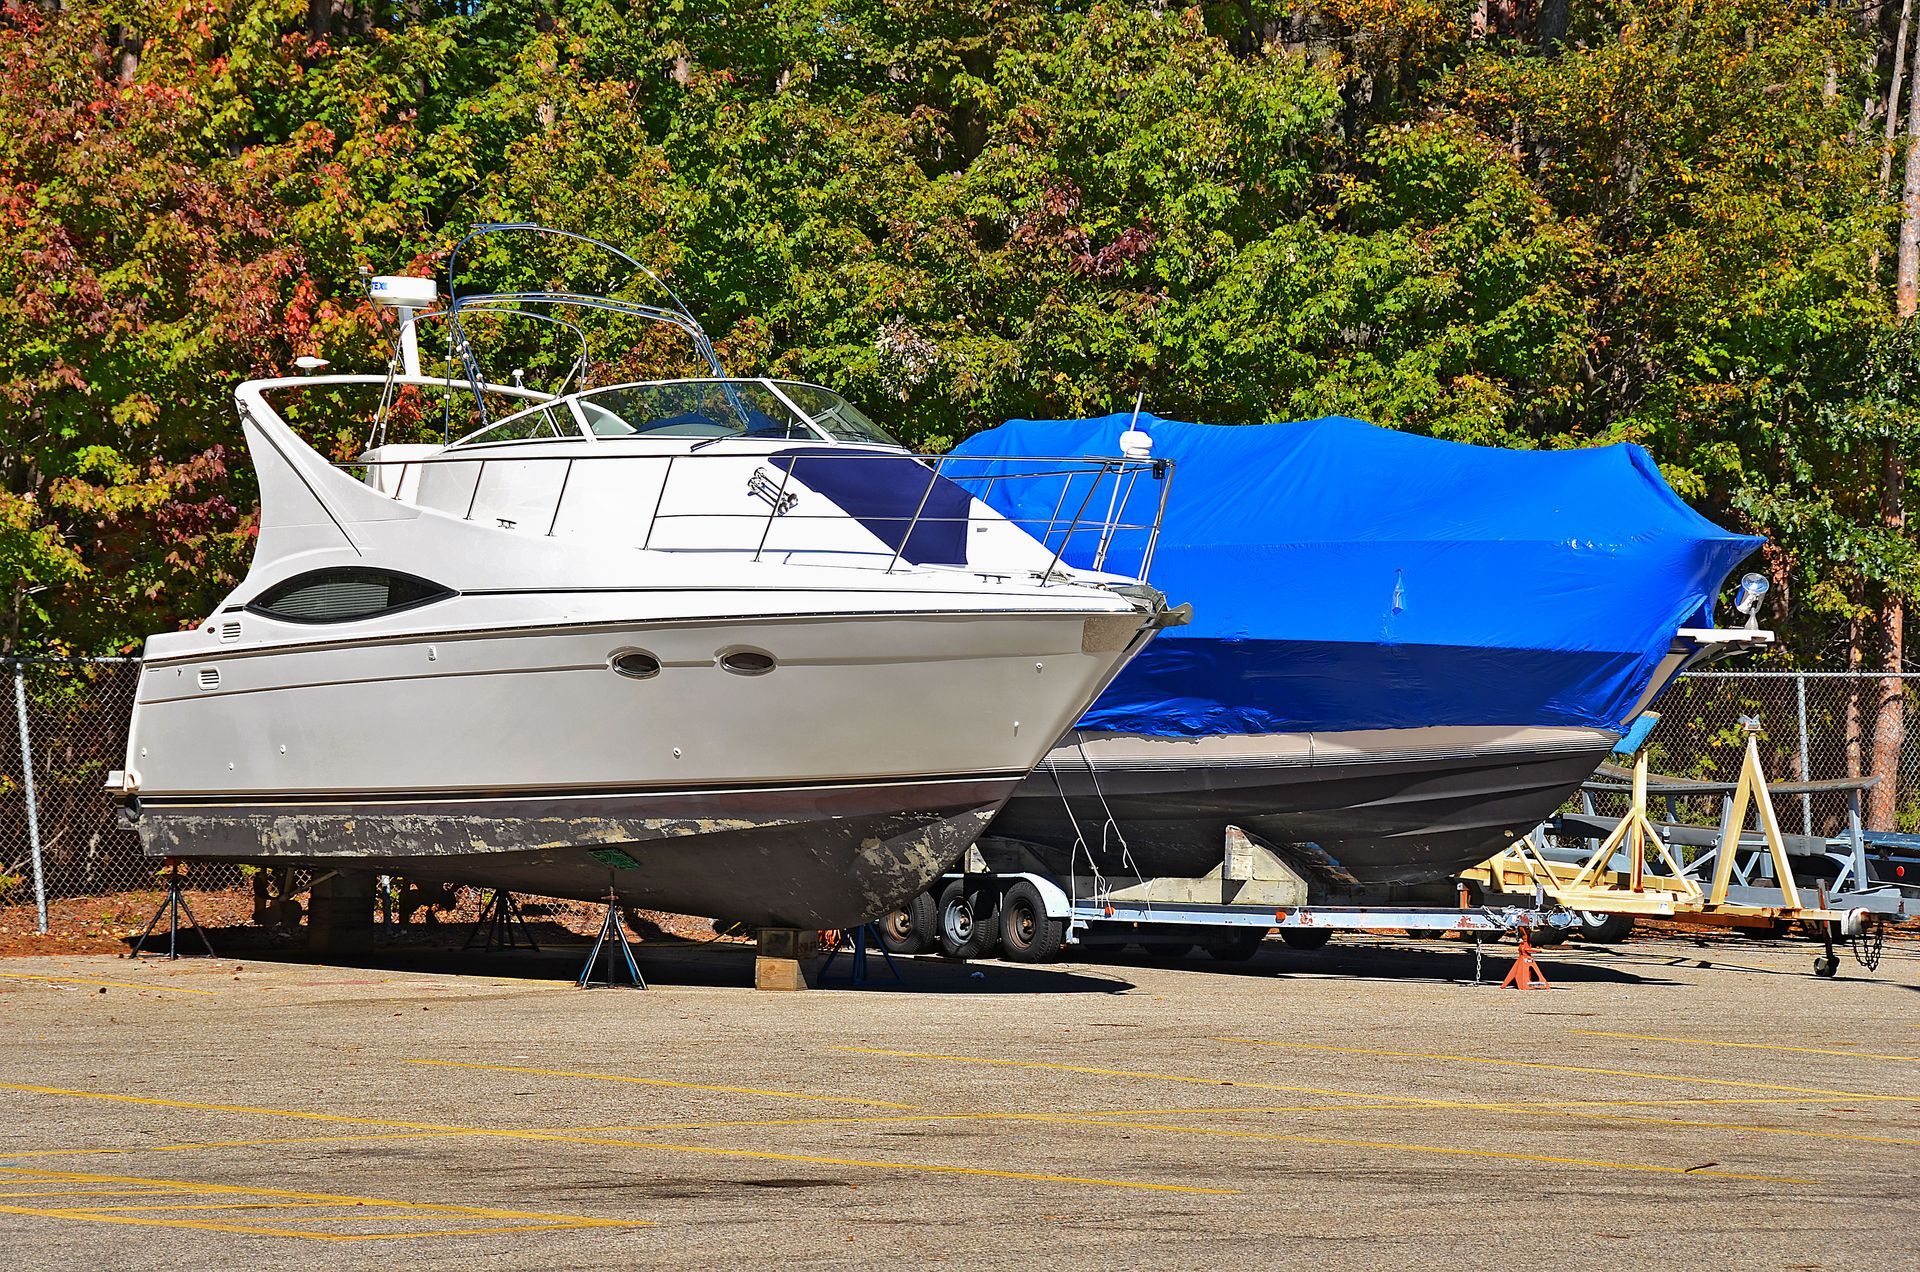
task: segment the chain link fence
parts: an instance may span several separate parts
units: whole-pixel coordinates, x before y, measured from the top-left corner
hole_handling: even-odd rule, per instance
[[[165,894],[164,864],[143,854],[136,834],[116,822],[117,795],[106,787],[109,774],[122,767],[140,668],[138,659],[0,660],[0,943],[24,933],[52,933],[71,938],[97,937],[102,948],[117,948],[129,929],[145,924]],[[299,923],[312,876],[305,870],[264,869],[223,862],[194,862],[185,868],[193,909],[200,920],[218,928],[250,923],[290,930]],[[395,923],[427,931],[441,927],[457,933],[480,918],[486,891],[392,880],[388,910]],[[524,898],[522,908],[528,921],[552,923],[578,934],[592,934],[603,916],[599,907],[564,899]]]
[[[143,855],[134,832],[118,827],[107,774],[121,767],[139,672],[137,659],[43,660],[0,660],[0,930],[0,940],[21,932],[94,933],[116,941],[153,911],[164,888],[160,863]],[[1745,747],[1744,717],[1761,722],[1763,760],[1771,780],[1784,782],[1856,777],[1872,756],[1883,677],[1873,673],[1697,672],[1682,677],[1657,707],[1662,717],[1649,742],[1650,767],[1658,774],[1731,781]],[[196,911],[213,925],[297,923],[307,876],[300,871],[263,871],[226,863],[195,863],[189,874]],[[1904,734],[1899,747],[1892,830],[1920,831],[1920,673],[1901,677]],[[485,895],[477,888],[448,889],[397,882],[396,907],[410,924],[428,928],[476,921]],[[1782,829],[1828,836],[1846,829],[1849,808],[1844,792],[1774,796]],[[591,932],[599,920],[598,908],[569,901],[527,898],[528,914],[579,932]],[[1719,800],[1673,800],[1660,814],[1672,820],[1717,824]]]

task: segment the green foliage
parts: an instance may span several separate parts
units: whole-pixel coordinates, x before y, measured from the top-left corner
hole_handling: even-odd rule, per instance
[[[497,0],[310,6],[286,0],[81,0],[52,17],[14,6],[0,16],[0,578],[7,643],[102,652],[199,616],[244,565],[253,499],[226,393],[235,382],[319,353],[343,370],[377,367],[383,346],[360,273],[431,269],[476,219],[533,219],[615,240],[668,276],[705,320],[731,366],[819,379],[847,392],[908,440],[937,449],[1007,417],[1115,410],[1141,390],[1158,413],[1228,423],[1341,412],[1446,438],[1506,446],[1648,445],[1682,495],[1724,521],[1763,533],[1806,660],[1817,660],[1885,595],[1911,597],[1920,578],[1911,535],[1881,525],[1888,443],[1915,468],[1916,337],[1891,317],[1892,205],[1878,178],[1880,125],[1860,108],[1883,89],[1891,38],[1850,11],[1791,0],[1649,0],[1576,7],[1570,30],[1549,29],[1546,6],[1414,0],[1167,7],[1099,0],[715,0]],[[637,338],[611,369],[673,369],[677,354]],[[343,456],[357,440],[331,408],[305,425]],[[559,357],[546,332],[525,339],[528,367]]]

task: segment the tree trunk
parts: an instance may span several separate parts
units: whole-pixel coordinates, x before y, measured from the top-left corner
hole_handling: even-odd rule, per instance
[[[1899,804],[1899,762],[1905,734],[1905,686],[1899,674],[1904,668],[1904,598],[1896,584],[1886,581],[1880,587],[1880,622],[1883,645],[1882,674],[1877,697],[1870,772],[1880,780],[1868,798],[1869,826],[1883,830],[1895,829]],[[1896,313],[1901,322],[1911,321],[1920,305],[1920,144],[1920,93],[1910,90],[1920,83],[1920,39],[1912,40],[1915,63],[1909,70],[1910,89],[1896,293]],[[1905,458],[1896,438],[1888,438],[1881,444],[1881,526],[1897,538],[1905,534],[1904,487],[1907,476]]]
[[[1914,143],[1920,135],[1920,93],[1909,91],[1906,131],[1907,136],[1897,269],[1896,312],[1901,319],[1909,319],[1920,306],[1920,146]],[[1916,62],[1920,62],[1920,40],[1913,40]],[[1910,68],[1909,79],[1915,78]]]
[[[1570,18],[1570,0],[1542,0],[1538,8],[1535,29],[1536,46],[1543,51],[1563,41],[1568,31]]]
[[[1867,828],[1890,831],[1898,829],[1900,759],[1905,737],[1906,684],[1899,674],[1902,667],[1904,606],[1901,598],[1890,589],[1884,589],[1881,612],[1884,640],[1883,674],[1878,684],[1872,751],[1871,773],[1880,780],[1868,795]],[[1889,525],[1905,528],[1897,487],[1889,486],[1891,493],[1882,506],[1892,505],[1892,512],[1883,514]],[[1895,474],[1890,472],[1887,478],[1891,484]]]
[[[1892,160],[1899,131],[1901,101],[1912,11],[1914,0],[1903,0],[1897,31],[1890,86],[1886,102],[1882,152],[1879,171],[1879,188],[1884,193],[1890,180]]]
[[[1857,616],[1848,620],[1847,670],[1850,674],[1846,681],[1846,690],[1844,724],[1844,757],[1847,778],[1859,778],[1863,771],[1863,722],[1861,709],[1862,683],[1858,675],[1862,668],[1861,621]]]

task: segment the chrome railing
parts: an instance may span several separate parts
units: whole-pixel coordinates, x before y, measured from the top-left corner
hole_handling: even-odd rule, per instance
[[[469,520],[493,520],[499,528],[559,535],[570,516],[604,515],[581,529],[602,532],[612,498],[604,483],[592,495],[583,474],[618,464],[642,471],[619,486],[650,504],[642,524],[620,517],[641,549],[654,549],[675,523],[739,524],[739,535],[717,531],[708,543],[674,545],[663,550],[738,551],[758,560],[770,553],[831,553],[890,573],[904,566],[948,565],[991,576],[1030,572],[1046,583],[1064,575],[1063,567],[1147,578],[1165,514],[1173,464],[1165,460],[1094,457],[998,457],[912,454],[801,441],[746,453],[731,449],[641,455],[582,437],[577,454],[519,454],[478,446],[407,458],[348,461],[335,466],[392,498]],[[1019,528],[1038,546],[1031,557],[998,543],[992,560],[968,560],[969,530],[999,520]],[[834,544],[823,526],[821,536],[776,531],[809,523],[858,524],[881,549]],[[940,560],[927,535],[953,526],[959,560]],[[724,463],[749,469],[743,482],[734,485],[718,469]],[[529,466],[555,467],[558,477],[528,480]],[[872,481],[848,472],[844,464],[873,464]],[[998,517],[983,518],[977,505],[986,504]]]

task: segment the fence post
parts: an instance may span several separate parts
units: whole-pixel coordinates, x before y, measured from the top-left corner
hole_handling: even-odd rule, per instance
[[[1806,678],[1804,672],[1797,672],[1795,676],[1797,695],[1799,780],[1804,784],[1810,782],[1809,735]],[[1803,792],[1800,797],[1802,812],[1803,834],[1810,837],[1812,833],[1811,804],[1811,794]]]
[[[45,935],[49,930],[42,850],[37,818],[37,803],[30,729],[27,716],[27,700],[24,685],[24,661],[14,660],[14,687],[19,743],[24,782],[30,849],[36,900],[38,932]]]

